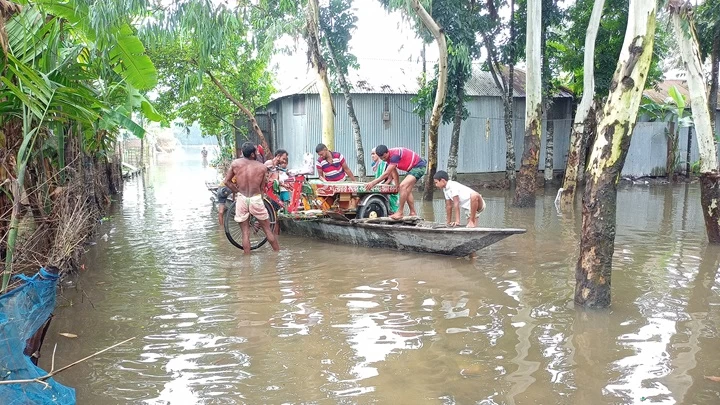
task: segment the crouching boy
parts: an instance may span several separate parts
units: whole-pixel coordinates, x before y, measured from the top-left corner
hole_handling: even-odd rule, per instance
[[[481,195],[467,186],[461,184],[455,181],[450,181],[447,172],[438,170],[434,176],[434,182],[435,186],[443,191],[446,204],[447,223],[451,226],[455,226],[460,225],[460,207],[468,211],[468,218],[467,227],[477,227],[477,216],[485,209],[485,203]],[[453,219],[453,210],[454,212],[454,222]]]

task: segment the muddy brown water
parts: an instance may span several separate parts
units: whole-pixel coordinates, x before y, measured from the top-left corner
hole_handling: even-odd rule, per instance
[[[202,168],[199,151],[191,150],[127,183],[124,195],[85,258],[85,270],[65,286],[39,363],[49,370],[52,347],[57,343],[56,365],[60,366],[133,336],[137,339],[61,373],[56,379],[76,389],[79,404],[391,403],[396,404],[720,404],[720,384],[703,377],[720,374],[720,277],[720,248],[706,245],[697,185],[638,185],[622,188],[618,196],[618,226],[612,283],[612,309],[600,311],[577,310],[572,304],[580,215],[558,214],[553,204],[556,189],[538,197],[536,209],[513,209],[509,192],[484,191],[488,209],[481,215],[480,226],[527,228],[527,234],[512,237],[481,251],[476,261],[369,249],[281,236],[282,251],[276,255],[267,246],[247,257],[228,243],[218,226],[203,181],[212,174]],[[443,201],[421,206],[423,217],[444,220]],[[73,339],[60,336],[60,331],[79,335]]]

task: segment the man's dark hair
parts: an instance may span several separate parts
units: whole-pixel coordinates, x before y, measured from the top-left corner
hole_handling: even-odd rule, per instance
[[[448,181],[449,179],[448,173],[446,171],[440,170],[438,171],[437,171],[433,177],[436,180],[444,180]]]
[[[388,153],[388,149],[386,145],[378,145],[375,149],[376,153],[378,156],[382,156]]]
[[[286,150],[282,149],[277,149],[274,156],[277,157],[281,156],[289,153]]]
[[[253,143],[249,142],[244,142],[241,147],[242,153],[245,158],[250,158],[256,151],[256,147]]]
[[[321,143],[320,143],[316,146],[315,151],[316,149],[316,153],[319,153],[324,150],[328,148],[327,147],[325,144]]]

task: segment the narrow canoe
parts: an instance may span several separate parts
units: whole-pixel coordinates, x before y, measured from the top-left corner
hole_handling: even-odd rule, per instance
[[[295,236],[308,237],[368,247],[463,257],[502,240],[512,235],[525,233],[526,229],[506,228],[478,228],[450,227],[438,224],[407,221],[397,221],[400,223],[373,221],[345,221],[328,218],[308,219],[278,218],[282,232]]]

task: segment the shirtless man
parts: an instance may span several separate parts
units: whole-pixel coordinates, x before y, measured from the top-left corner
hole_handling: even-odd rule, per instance
[[[245,254],[250,254],[250,227],[249,220],[251,215],[255,217],[261,225],[270,244],[275,251],[279,251],[279,245],[275,235],[270,228],[269,215],[265,207],[262,194],[266,180],[267,169],[265,165],[255,160],[256,148],[252,143],[247,142],[241,146],[243,158],[236,159],[232,162],[224,181],[225,185],[235,194],[236,210],[234,220],[241,224],[243,249]],[[232,182],[233,176],[237,182]]]

